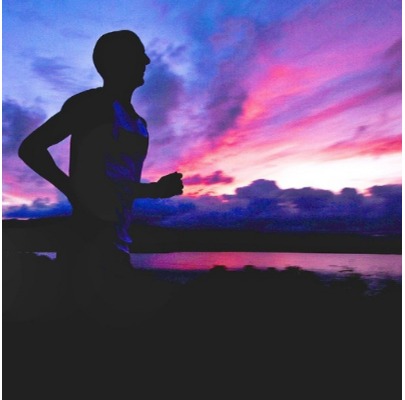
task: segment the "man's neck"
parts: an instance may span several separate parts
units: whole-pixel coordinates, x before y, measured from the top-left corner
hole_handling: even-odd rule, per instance
[[[132,95],[134,91],[134,89],[130,88],[121,87],[104,82],[103,89],[111,96],[116,100],[123,104],[130,104],[131,102]]]

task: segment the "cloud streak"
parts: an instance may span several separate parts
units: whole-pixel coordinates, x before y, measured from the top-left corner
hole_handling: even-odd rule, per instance
[[[234,179],[233,178],[229,176],[225,176],[222,171],[218,170],[216,171],[210,175],[206,176],[202,176],[198,174],[187,177],[183,179],[183,183],[186,185],[208,185],[225,184],[232,183]]]
[[[366,139],[358,139],[343,141],[335,144],[325,149],[328,158],[345,158],[372,155],[376,157],[383,156],[392,153],[401,153],[402,149],[402,134],[390,137],[382,137]]]
[[[78,72],[64,61],[61,57],[34,57],[31,64],[32,70],[38,77],[46,83],[54,90],[60,93],[62,92],[72,93],[84,90],[85,86],[79,84],[80,78],[77,78]]]

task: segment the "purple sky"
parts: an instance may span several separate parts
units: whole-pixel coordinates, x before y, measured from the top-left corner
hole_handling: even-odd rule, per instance
[[[131,29],[139,34],[152,61],[145,75],[146,84],[137,90],[133,98],[134,108],[148,120],[151,139],[149,155],[144,170],[144,180],[149,181],[176,170],[185,174],[186,197],[172,200],[173,204],[192,204],[199,211],[226,213],[246,188],[257,188],[257,182],[275,182],[281,194],[292,188],[303,190],[310,187],[326,191],[336,200],[343,188],[355,188],[358,196],[370,202],[376,195],[371,186],[401,185],[401,2],[376,0],[308,1],[214,1],[204,2],[144,0],[98,1],[32,1],[16,2],[5,0],[3,4],[3,216],[25,217],[38,215],[38,211],[51,215],[66,209],[66,199],[48,184],[28,169],[17,157],[16,152],[21,140],[60,108],[66,99],[76,93],[102,84],[91,62],[92,49],[99,35],[112,30]],[[60,166],[67,171],[69,144],[68,140],[50,149]],[[301,209],[293,196],[283,202],[284,211],[293,213]],[[270,190],[260,197],[271,201],[262,205],[268,219],[273,195]],[[227,216],[234,221],[236,213]]]

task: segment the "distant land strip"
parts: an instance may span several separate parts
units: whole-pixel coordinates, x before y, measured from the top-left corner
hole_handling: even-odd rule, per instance
[[[317,232],[264,232],[248,230],[210,229],[180,229],[138,224],[133,224],[131,231],[134,243],[131,247],[131,252],[142,252],[149,253],[186,251],[191,252],[203,251],[252,252],[292,252],[315,253],[348,253],[371,254],[402,254],[402,234],[385,233]],[[3,245],[5,250],[12,250],[35,252],[56,252],[68,238],[70,218],[66,217],[54,217],[52,218],[21,220],[3,220]]]

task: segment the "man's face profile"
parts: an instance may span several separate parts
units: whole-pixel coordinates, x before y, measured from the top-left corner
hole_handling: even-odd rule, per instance
[[[147,66],[150,62],[150,58],[146,55],[144,45],[139,40],[138,44],[134,43],[134,45],[125,50],[116,61],[114,70],[113,71],[114,79],[125,84],[126,83],[130,86],[139,86],[144,84],[144,74]]]

